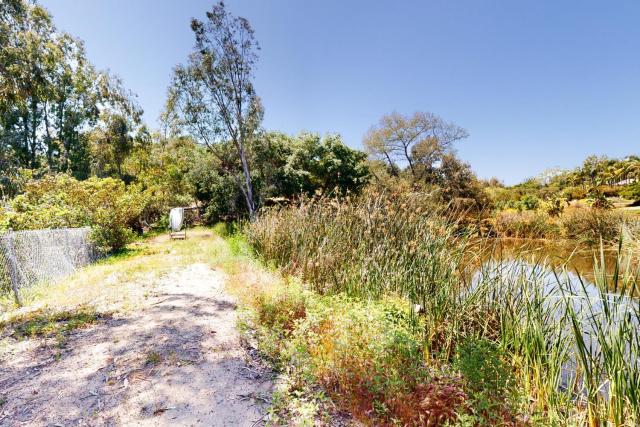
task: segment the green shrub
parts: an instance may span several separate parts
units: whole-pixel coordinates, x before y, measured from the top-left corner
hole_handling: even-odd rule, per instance
[[[537,197],[530,195],[524,195],[520,200],[521,205],[522,205],[525,210],[533,210],[537,209],[540,203],[540,201]]]
[[[563,213],[565,206],[565,202],[562,198],[558,197],[553,197],[545,202],[543,205],[545,212],[551,217],[559,217]]]
[[[6,217],[7,228],[18,230],[52,228],[81,227],[89,224],[89,218],[86,204],[87,200],[82,191],[80,182],[66,175],[51,175],[38,180],[29,181],[25,186],[24,193],[15,197],[11,202]]]
[[[614,206],[608,199],[604,192],[599,187],[594,187],[589,190],[588,195],[588,203],[592,208],[597,209],[610,209]]]
[[[463,375],[466,389],[470,398],[474,403],[473,407],[484,424],[492,424],[497,422],[504,404],[512,390],[514,383],[509,367],[502,360],[503,355],[497,344],[486,339],[470,337],[464,340],[456,349],[456,355],[453,362],[453,367]]]
[[[624,190],[620,191],[620,195],[629,200],[638,201],[640,201],[640,182],[636,182],[636,183],[630,185],[624,188]]]
[[[133,185],[126,187],[122,181],[109,178],[101,180],[93,178],[83,182],[86,193],[91,197],[91,212],[89,212],[90,224],[93,228],[92,233],[92,238],[99,248],[106,251],[116,251],[125,247],[135,235],[134,228],[138,229],[140,218],[148,199],[138,186]]]
[[[323,296],[303,290],[299,285],[288,283],[257,296],[253,303],[252,321],[257,328],[259,348],[282,367],[286,367],[292,392],[317,383],[321,384],[336,404],[367,424],[386,423],[395,420],[411,425],[431,415],[426,411],[442,406],[449,409],[441,409],[451,420],[455,415],[455,409],[464,403],[462,387],[453,381],[445,382],[434,379],[424,361],[421,335],[407,304],[392,300],[367,302],[341,295]],[[439,396],[438,390],[447,392],[447,396]],[[433,378],[434,386],[429,386]]]
[[[99,179],[93,178],[83,181],[78,181],[66,175],[52,175],[28,183],[25,187],[25,192],[12,201],[5,220],[7,228],[16,230],[91,226],[93,239],[99,248],[105,251],[115,251],[123,248],[132,238],[135,230],[140,229],[141,216],[149,199],[148,193],[144,193],[137,185],[125,186],[123,181],[112,178]]]
[[[568,201],[585,199],[587,196],[587,191],[582,187],[578,186],[569,187],[565,188],[562,192],[562,196],[568,200]]]
[[[539,207],[541,202],[539,198],[533,195],[529,194],[522,195],[518,197],[516,193],[511,196],[519,198],[510,199],[502,203],[498,203],[498,206],[504,209],[511,209],[519,211],[519,212],[523,211],[534,210]]]
[[[297,320],[305,317],[306,313],[305,296],[300,287],[287,287],[282,292],[272,295],[268,295],[262,294],[258,295],[255,304],[256,308],[257,322],[261,325],[283,335],[290,333],[293,329]]]

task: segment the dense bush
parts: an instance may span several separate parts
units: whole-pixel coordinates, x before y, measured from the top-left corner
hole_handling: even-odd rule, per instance
[[[640,182],[636,182],[636,183],[630,185],[620,192],[621,195],[625,198],[629,200],[632,200],[637,202],[640,201]]]
[[[536,197],[531,195],[525,195],[520,199],[519,203],[521,207],[521,209],[526,210],[533,210],[537,209],[540,204],[540,200]]]
[[[543,202],[542,207],[547,214],[551,217],[559,217],[564,211],[566,203],[562,198],[558,197],[553,197]]]
[[[141,191],[139,187],[134,185],[126,187],[123,182],[113,179],[100,180],[96,179],[90,179],[83,182],[84,190],[90,198],[89,204],[91,212],[89,213],[90,223],[92,227],[92,237],[95,243],[103,250],[112,251],[124,248],[133,238],[135,230],[141,230],[140,219],[148,200],[148,195]]]
[[[600,187],[594,187],[589,189],[587,202],[592,208],[597,209],[609,209],[613,208],[613,204],[607,197],[603,191]]]
[[[301,195],[311,196],[318,193],[343,195],[349,192],[356,193],[369,182],[369,172],[365,163],[366,155],[345,145],[339,135],[328,135],[324,137],[311,133],[302,133],[293,137],[275,131],[260,136],[252,147],[257,181],[260,188],[261,198],[278,197],[292,198]]]
[[[485,425],[500,424],[500,417],[503,410],[501,406],[505,396],[512,394],[515,380],[511,368],[503,361],[504,353],[497,344],[487,339],[471,337],[464,340],[456,349],[456,354],[453,361],[454,368],[462,374],[468,395],[477,414],[476,419],[479,423]]]
[[[589,208],[574,208],[566,212],[561,219],[562,231],[564,237],[588,244],[597,246],[600,242],[607,243],[617,242],[621,234],[621,228],[624,221],[623,214],[612,210]]]
[[[337,134],[323,137],[310,133],[302,133],[296,136],[291,136],[278,132],[267,132],[256,136],[250,147],[248,160],[251,168],[251,177],[256,205],[260,207],[276,202],[289,202],[301,197],[323,194],[342,196],[359,192],[369,182],[369,171],[364,161],[366,156],[362,152],[348,148]],[[247,216],[245,199],[238,185],[239,176],[234,172],[235,162],[235,148],[229,143],[221,143],[211,150],[196,156],[190,164],[186,176],[195,197],[202,204],[205,222],[212,224],[222,220],[238,219]]]
[[[503,211],[497,213],[495,218],[494,229],[495,234],[500,237],[517,238],[550,238],[558,236],[558,228],[556,224],[550,220],[550,216],[545,213],[534,211],[516,212],[518,211]]]
[[[4,215],[3,224],[5,228],[16,230],[91,226],[93,230],[92,234],[96,244],[103,250],[109,251],[121,249],[131,240],[135,230],[140,230],[140,218],[149,197],[137,185],[126,186],[122,181],[112,178],[99,179],[93,178],[83,181],[78,181],[66,175],[56,175],[33,181],[26,185],[24,193],[14,198]]]

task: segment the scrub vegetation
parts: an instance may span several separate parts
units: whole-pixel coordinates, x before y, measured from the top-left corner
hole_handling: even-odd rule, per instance
[[[425,197],[367,194],[350,201],[311,201],[296,208],[268,211],[246,228],[249,241],[265,262],[271,262],[306,285],[291,284],[266,298],[257,297],[255,318],[264,351],[273,359],[294,366],[298,381],[318,381],[336,402],[365,421],[375,415],[378,423],[441,424],[445,421],[464,424],[553,425],[636,425],[639,407],[635,391],[640,380],[638,334],[639,307],[635,299],[639,275],[620,247],[613,276],[604,273],[604,261],[596,261],[595,284],[587,284],[563,268],[550,272],[544,265],[521,262],[485,263],[470,278],[467,261],[474,259],[474,247],[457,222],[445,219],[436,209],[424,209]]]
[[[381,117],[363,136],[362,151],[347,145],[337,133],[291,135],[261,127],[264,109],[253,81],[260,46],[250,23],[217,2],[202,18],[191,21],[195,45],[182,64],[175,66],[159,131],[146,127],[135,97],[116,76],[96,69],[86,57],[82,41],[57,29],[50,14],[34,1],[6,0],[0,8],[0,231],[88,226],[106,258],[66,279],[24,289],[22,309],[7,296],[0,296],[0,324],[15,339],[65,337],[116,312],[134,311],[149,297],[151,282],[175,268],[200,263],[225,270],[226,286],[240,300],[243,339],[277,370],[279,376],[269,419],[273,424],[335,424],[338,418],[367,425],[600,425],[631,426],[640,424],[640,350],[638,290],[640,238],[640,158],[634,154],[619,159],[591,156],[573,170],[550,170],[511,187],[495,179],[481,180],[455,150],[470,135],[464,128],[432,112],[392,112]],[[485,252],[503,241],[519,239],[562,242],[573,249],[593,254],[593,271],[574,272],[568,259],[550,265],[543,260]],[[188,207],[185,224],[215,227],[195,231],[184,241],[170,241],[164,236],[171,207]],[[145,366],[162,366],[167,358],[151,349],[145,355]],[[0,259],[0,290],[9,289],[4,259]]]

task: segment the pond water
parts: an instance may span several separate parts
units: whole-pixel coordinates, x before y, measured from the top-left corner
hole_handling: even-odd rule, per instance
[[[640,379],[640,338],[639,273],[638,250],[623,250],[620,254],[615,250],[587,249],[559,243],[527,240],[497,240],[489,242],[477,242],[476,258],[467,263],[468,280],[474,290],[485,286],[496,291],[488,293],[491,304],[496,303],[514,313],[514,322],[528,324],[541,317],[547,349],[558,354],[563,352],[559,388],[568,389],[579,385],[577,395],[585,394],[584,383],[579,373],[585,371],[576,349],[583,348],[591,366],[598,366],[596,380],[600,382],[599,393],[609,396],[610,362],[607,357],[612,354],[624,354],[625,365],[614,368],[625,372],[626,376]],[[616,273],[616,265],[621,266]],[[563,342],[560,346],[552,344]]]
[[[544,240],[520,239],[488,239],[475,243],[477,250],[472,251],[479,255],[471,264],[472,271],[476,272],[480,265],[489,262],[510,264],[514,261],[523,262],[533,267],[543,268],[549,272],[567,272],[566,276],[573,281],[581,281],[589,287],[595,285],[597,273],[603,273],[611,290],[615,292],[613,278],[618,264],[618,274],[636,282],[640,275],[640,252],[629,249],[623,249],[619,255],[617,248],[607,248],[602,250],[569,243]]]

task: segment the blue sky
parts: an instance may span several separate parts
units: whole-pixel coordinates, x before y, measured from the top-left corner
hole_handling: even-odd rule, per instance
[[[265,105],[264,128],[294,133],[304,130],[322,133],[339,132],[350,146],[361,147],[362,134],[386,112],[431,111],[468,129],[470,137],[457,145],[459,156],[471,164],[481,178],[496,176],[510,184],[535,175],[549,167],[574,167],[590,153],[617,157],[640,152],[640,1],[518,0],[359,1],[229,0],[226,5],[233,13],[250,19],[262,48],[255,86]],[[156,127],[173,66],[184,61],[194,42],[189,26],[190,17],[203,18],[212,0],[40,0],[53,14],[58,27],[86,41],[87,55],[98,66],[122,77],[127,87],[137,93],[148,123]]]

